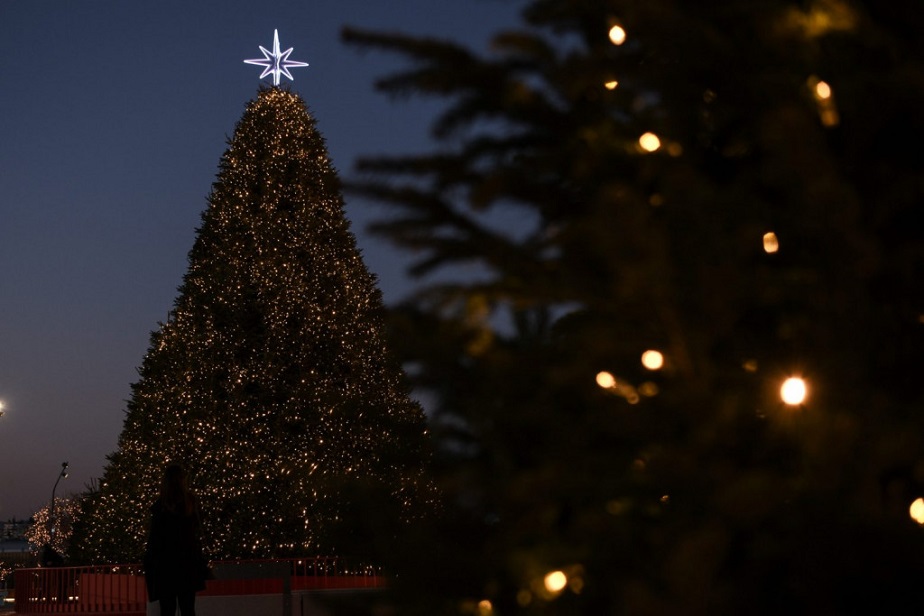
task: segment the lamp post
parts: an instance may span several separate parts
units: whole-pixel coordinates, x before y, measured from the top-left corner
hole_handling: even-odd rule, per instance
[[[69,465],[68,462],[63,462],[61,466],[61,470],[53,486],[49,516],[48,522],[49,524],[49,539],[45,549],[45,554],[43,557],[46,566],[52,565],[52,561],[57,561],[60,557],[54,548],[55,529],[56,521],[56,499],[55,495],[58,484],[62,478],[66,478],[68,474],[67,470]]]

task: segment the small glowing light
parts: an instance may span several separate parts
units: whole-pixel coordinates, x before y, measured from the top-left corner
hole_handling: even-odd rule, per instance
[[[618,85],[618,81],[614,80],[606,81],[604,85],[606,89],[611,90],[615,90]]]
[[[493,609],[493,605],[489,600],[485,599],[478,603],[478,613],[482,616],[488,616],[492,613]]]
[[[617,25],[613,25],[609,31],[609,38],[612,43],[617,46],[621,45],[625,42],[626,38],[626,32],[621,26]]]
[[[815,86],[815,93],[818,98],[824,100],[831,98],[832,92],[830,85],[823,81],[818,81]]]
[[[651,132],[647,132],[639,137],[638,143],[642,149],[648,152],[656,152],[661,146],[661,142],[657,135]]]
[[[753,373],[757,371],[759,366],[757,359],[747,359],[742,365],[742,367],[745,371]]]
[[[924,498],[917,498],[911,505],[909,509],[910,517],[919,524],[924,525]]]
[[[602,388],[607,389],[614,387],[616,383],[615,377],[611,373],[604,371],[600,371],[596,376],[596,381],[598,385]]]
[[[763,247],[766,253],[771,254],[776,253],[779,249],[779,242],[777,237],[774,232],[768,232],[763,235]]]
[[[566,575],[563,571],[557,570],[547,574],[544,579],[544,586],[549,592],[556,593],[560,592],[567,586],[568,580]]]
[[[807,386],[803,379],[796,377],[791,377],[786,379],[781,387],[780,392],[781,397],[784,403],[788,405],[799,405],[804,401],[807,395]]]
[[[662,368],[664,364],[664,358],[663,354],[655,350],[646,350],[641,357],[641,363],[646,369],[654,371]]]

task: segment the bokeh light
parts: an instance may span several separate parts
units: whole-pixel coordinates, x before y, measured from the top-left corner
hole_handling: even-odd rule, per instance
[[[605,389],[609,389],[615,386],[616,380],[614,376],[610,373],[605,371],[600,371],[596,376],[596,382],[600,387]]]
[[[779,242],[777,237],[774,232],[768,232],[763,235],[763,248],[766,253],[771,254],[776,253],[779,249]]]
[[[615,45],[621,45],[625,42],[626,38],[626,32],[621,26],[617,25],[613,25],[609,31],[609,38],[611,42]]]
[[[641,363],[646,369],[654,371],[662,368],[664,364],[664,358],[663,354],[656,350],[646,350],[641,357]]]
[[[909,509],[910,517],[919,524],[924,525],[924,498],[918,497],[911,505]]]
[[[641,148],[647,152],[656,152],[661,146],[661,141],[658,136],[651,132],[647,132],[640,136],[638,142]]]
[[[818,81],[815,85],[814,91],[816,95],[819,99],[825,100],[831,98],[832,92],[830,85],[823,81]]]
[[[807,396],[807,387],[806,383],[802,378],[796,377],[790,377],[785,380],[781,387],[780,392],[781,397],[784,403],[793,406],[802,404]]]
[[[547,590],[552,593],[557,593],[562,591],[567,586],[568,580],[566,575],[563,571],[557,570],[549,573],[544,577],[544,585]]]
[[[616,80],[612,80],[605,82],[605,84],[604,85],[606,89],[611,90],[615,90],[618,85],[618,81]]]

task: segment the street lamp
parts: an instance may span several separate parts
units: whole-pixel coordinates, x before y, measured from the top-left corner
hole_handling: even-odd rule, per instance
[[[61,470],[54,484],[52,492],[51,503],[49,517],[49,540],[43,558],[44,561],[55,561],[60,558],[53,546],[54,544],[56,517],[55,509],[56,507],[56,499],[55,494],[58,484],[62,478],[66,478],[68,474],[67,470],[69,465],[68,462],[63,462],[61,466]],[[53,564],[50,562],[43,563],[47,565]]]

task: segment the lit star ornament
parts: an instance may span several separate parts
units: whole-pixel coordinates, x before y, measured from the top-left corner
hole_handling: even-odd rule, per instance
[[[265,67],[259,79],[261,79],[272,73],[274,85],[278,86],[280,81],[280,76],[285,75],[288,79],[295,81],[288,69],[295,67],[307,67],[308,63],[296,61],[292,61],[288,59],[289,54],[294,50],[291,48],[281,52],[279,43],[278,30],[274,30],[274,40],[272,52],[261,46],[259,47],[264,56],[262,59],[249,59],[243,61],[246,63]]]

